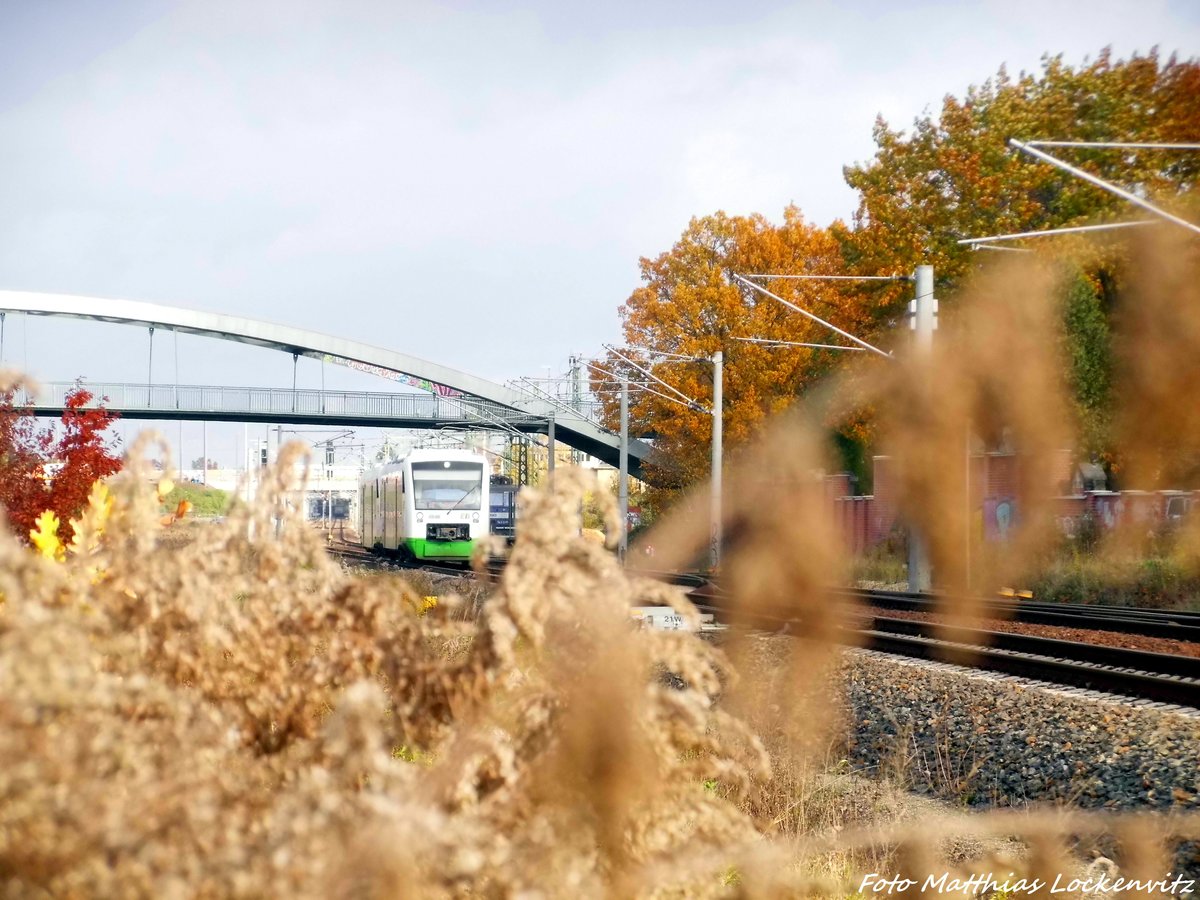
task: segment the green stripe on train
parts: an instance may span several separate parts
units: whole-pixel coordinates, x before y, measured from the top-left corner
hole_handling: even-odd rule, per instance
[[[460,541],[433,541],[422,539],[407,539],[403,542],[413,557],[419,559],[470,559],[474,550],[476,541],[472,540]]]

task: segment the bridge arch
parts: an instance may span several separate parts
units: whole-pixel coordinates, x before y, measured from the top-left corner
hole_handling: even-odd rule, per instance
[[[432,361],[358,341],[252,318],[137,301],[35,292],[0,290],[0,312],[88,320],[161,329],[237,342],[321,360],[330,360],[368,371],[376,369],[428,383],[429,389],[446,397],[464,395],[545,420],[547,430],[552,417],[556,440],[616,466],[619,458],[619,437],[581,417],[508,387]],[[631,474],[638,474],[651,449],[645,442],[630,440],[629,461]]]

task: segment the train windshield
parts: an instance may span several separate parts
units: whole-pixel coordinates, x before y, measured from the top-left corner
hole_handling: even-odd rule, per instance
[[[483,475],[483,464],[457,461],[436,461],[432,462],[413,462],[412,475],[415,510],[479,510],[481,506]]]

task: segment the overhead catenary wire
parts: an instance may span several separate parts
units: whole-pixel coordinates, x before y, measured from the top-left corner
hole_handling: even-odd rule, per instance
[[[695,412],[710,413],[710,410],[695,402],[685,402],[655,390],[643,384],[636,384],[629,381],[628,386],[633,388],[638,385],[639,389],[673,403],[677,404]],[[615,377],[611,373],[599,368],[590,362],[585,364],[597,372],[606,376],[611,379]],[[620,384],[619,379],[607,383]],[[609,393],[620,393],[620,388]]]
[[[700,407],[698,402],[673,386],[659,378],[651,372],[626,357],[610,345],[602,345],[609,351],[635,369],[680,397],[688,404],[693,407]]]
[[[837,345],[803,342],[796,342],[781,340],[734,336],[732,340],[770,346],[781,346],[837,350],[853,352],[865,352],[863,347],[849,347],[842,345]]]
[[[1127,190],[1053,156],[1025,142],[1010,137],[1009,144],[1017,149],[1052,165],[1156,215],[1183,227],[1200,235],[1200,226],[1167,211]]]
[[[1174,143],[1074,141],[1035,140],[1025,142],[1026,146],[1039,147],[1074,147],[1108,149],[1145,149],[1191,151],[1200,150],[1200,143]]]
[[[700,357],[693,355],[680,354],[657,350],[653,350],[639,349],[639,352],[644,353],[648,355],[669,357],[679,361],[708,361],[706,357]]]
[[[592,421],[580,411],[572,407],[536,385],[528,377],[523,377],[518,380],[525,383],[527,388],[537,393],[544,399],[560,409],[565,411],[570,414],[570,417],[581,421]]]
[[[824,326],[864,348],[888,359],[894,358],[890,354],[842,329],[806,310],[790,302],[761,286],[756,284],[738,273],[732,273],[733,278],[754,290],[763,294],[779,302],[803,316]],[[827,276],[832,278],[841,276]]]
[[[998,242],[1038,237],[1053,236],[1063,234],[1096,232],[1126,228],[1162,224],[1154,220],[1135,220],[1137,221],[1105,223],[1079,226],[1070,226],[1059,228],[962,239],[956,242],[960,245],[975,246]]]
[[[813,274],[807,275],[760,273],[747,273],[741,277],[750,278],[761,278],[787,280],[837,281],[872,281],[895,282],[908,282],[912,280],[911,276],[903,275],[878,276],[840,275],[817,275]]]

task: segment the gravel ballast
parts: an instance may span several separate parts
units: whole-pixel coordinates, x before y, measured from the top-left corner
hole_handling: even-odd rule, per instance
[[[972,805],[1020,805],[1035,801],[1068,801],[1081,808],[1200,808],[1200,712],[1133,704],[1120,700],[937,663],[933,664],[860,650],[849,650],[844,659],[850,761],[856,766],[902,774],[914,791]]]

